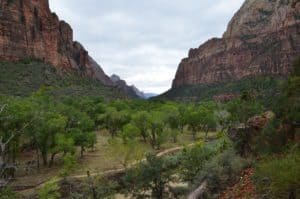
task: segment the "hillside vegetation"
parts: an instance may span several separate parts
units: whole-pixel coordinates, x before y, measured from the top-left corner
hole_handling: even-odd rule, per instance
[[[174,88],[159,96],[155,99],[162,99],[184,101],[195,101],[212,100],[214,97],[225,94],[234,95],[238,95],[244,91],[250,91],[256,95],[256,99],[268,106],[272,105],[274,101],[270,101],[270,97],[274,96],[278,96],[280,89],[281,84],[285,80],[275,77],[268,76],[266,77],[254,77],[243,79],[242,80],[223,83],[211,84],[189,85],[181,86]]]
[[[125,94],[117,88],[105,86],[99,81],[91,78],[81,76],[75,72],[65,72],[57,70],[53,67],[49,65],[43,63],[39,61],[35,61],[28,59],[21,62],[0,62],[0,94],[6,95],[21,96],[30,96],[34,92],[36,92],[39,88],[43,87],[47,87],[51,95],[56,97],[71,96],[77,97],[82,96],[94,96],[103,97],[107,99],[125,98]]]

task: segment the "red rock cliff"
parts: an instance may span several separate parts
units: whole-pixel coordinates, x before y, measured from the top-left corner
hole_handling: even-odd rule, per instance
[[[227,30],[221,39],[214,38],[208,41],[196,49],[190,49],[188,58],[183,59],[179,66],[175,79],[173,82],[173,88],[183,85],[204,84],[208,84],[220,82],[225,82],[228,80],[238,80],[249,76],[268,75],[285,76],[289,74],[292,61],[298,56],[300,56],[300,0],[246,0],[241,9],[235,15],[229,24]]]
[[[102,69],[100,67],[88,54],[88,53],[80,43],[73,41],[73,31],[69,24],[59,20],[58,16],[50,11],[48,0],[0,0],[0,60],[15,61],[29,57],[39,59],[65,71],[76,71],[83,75],[95,78],[107,85],[112,85],[110,78],[106,76]]]

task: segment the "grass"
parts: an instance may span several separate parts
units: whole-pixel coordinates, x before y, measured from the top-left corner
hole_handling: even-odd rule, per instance
[[[12,96],[28,96],[42,87],[51,87],[50,94],[56,97],[71,96],[77,97],[78,96],[100,96],[106,99],[125,98],[125,96],[118,88],[104,86],[100,81],[90,78],[81,76],[75,72],[64,73],[64,72],[56,70],[55,68],[51,66],[38,61],[27,61],[25,62],[0,62],[0,94],[5,95]]]
[[[299,191],[300,183],[300,151],[298,150],[289,154],[278,155],[269,158],[261,162],[257,165],[254,178],[258,188],[258,191],[262,194],[268,196],[268,198],[297,198],[297,196],[300,196],[300,189]],[[291,197],[292,194],[296,197]]]

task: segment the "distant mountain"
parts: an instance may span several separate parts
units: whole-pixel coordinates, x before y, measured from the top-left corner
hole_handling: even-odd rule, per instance
[[[121,79],[118,75],[113,74],[110,78],[111,80],[114,84],[116,86],[120,89],[122,90],[128,95],[135,98],[146,99],[153,97],[158,95],[154,93],[145,93],[141,91],[133,85],[129,86],[126,82],[126,81]]]
[[[159,94],[151,93],[144,93],[144,98],[147,99],[157,96]]]
[[[134,85],[130,86],[126,84],[128,83],[126,81],[121,79],[118,75],[113,74],[110,78],[114,85],[118,87],[119,89],[123,91],[129,96],[135,98],[145,99],[144,93],[138,90]]]

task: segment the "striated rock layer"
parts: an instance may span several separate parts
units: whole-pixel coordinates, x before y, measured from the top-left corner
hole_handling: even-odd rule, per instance
[[[242,7],[235,15],[229,24],[227,30],[221,39],[215,38],[208,41],[196,49],[191,49],[187,58],[183,59],[178,68],[172,87],[175,88],[184,85],[209,84],[224,82],[231,80],[239,80],[246,77],[266,75],[271,75],[283,77],[287,76],[290,72],[292,63],[300,54],[300,0],[246,0]]]
[[[80,43],[73,41],[73,31],[69,24],[59,20],[58,16],[50,11],[48,0],[0,0],[0,60],[13,61],[29,58],[39,59],[56,67],[64,71],[76,71],[85,76],[96,78],[106,85],[112,85],[110,78],[106,75],[100,67],[88,54],[88,53]]]

